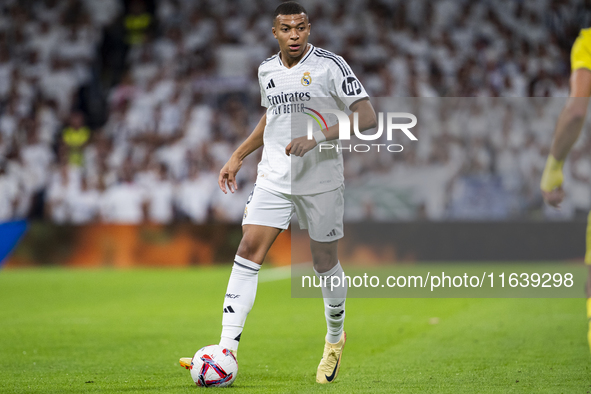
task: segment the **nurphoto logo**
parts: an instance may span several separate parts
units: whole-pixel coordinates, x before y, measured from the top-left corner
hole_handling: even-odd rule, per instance
[[[364,141],[374,141],[380,138],[383,134],[385,128],[387,141],[392,141],[395,130],[401,131],[412,141],[418,140],[414,134],[409,130],[417,125],[417,118],[413,113],[397,112],[378,113],[378,126],[375,134],[363,134],[359,131],[358,118],[358,112],[353,113],[353,130],[356,137]],[[313,119],[320,127],[320,129],[327,129],[328,125],[322,113],[327,114],[333,114],[337,116],[339,127],[339,140],[351,140],[351,131],[349,116],[340,110],[330,109],[323,109],[321,112],[308,107],[303,108],[311,112],[303,112],[310,117],[307,123],[307,139],[313,140]],[[368,152],[375,149],[379,153],[381,148],[385,148],[389,152],[395,153],[403,151],[403,146],[399,144],[357,144],[341,147],[330,144],[324,144],[320,143],[319,151],[332,149],[360,152]],[[401,123],[398,122],[403,119],[407,119],[411,122]],[[386,125],[384,128],[384,117]]]

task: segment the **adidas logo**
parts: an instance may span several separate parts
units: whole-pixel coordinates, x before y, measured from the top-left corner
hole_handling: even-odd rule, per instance
[[[326,235],[328,237],[337,235],[336,234],[336,230],[334,229]]]
[[[275,85],[273,79],[271,79],[266,88],[266,89],[270,89],[275,87]]]
[[[339,313],[331,315],[332,318],[338,318],[342,316],[344,314],[344,310],[341,310]]]
[[[223,312],[226,313],[235,313],[235,312],[231,306],[227,306],[229,307],[224,308]]]

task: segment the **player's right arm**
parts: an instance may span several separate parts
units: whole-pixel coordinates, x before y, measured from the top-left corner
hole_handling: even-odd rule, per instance
[[[563,178],[562,168],[565,160],[572,147],[575,143],[579,136],[584,122],[588,104],[591,93],[591,70],[584,68],[575,70],[572,74],[570,80],[571,90],[571,94],[566,104],[561,113],[557,123],[554,137],[550,152],[542,177],[540,187],[545,201],[551,206],[558,207],[564,198],[564,192],[562,188]]]
[[[218,182],[220,188],[226,195],[227,193],[226,184],[231,193],[234,193],[237,189],[236,176],[242,165],[244,158],[263,145],[263,136],[266,123],[266,112],[261,118],[259,122],[250,135],[234,152],[228,161],[221,170],[219,175]]]

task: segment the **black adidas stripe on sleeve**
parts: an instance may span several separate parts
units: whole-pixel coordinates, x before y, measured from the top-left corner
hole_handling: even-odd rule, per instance
[[[269,62],[270,61],[277,57],[277,55],[275,55],[273,56],[269,58],[268,58],[259,65],[262,65]]]
[[[317,49],[314,53],[316,56],[332,60],[339,68],[344,76],[350,75],[351,73],[350,69],[339,59],[334,55],[330,54],[326,54],[318,50]]]

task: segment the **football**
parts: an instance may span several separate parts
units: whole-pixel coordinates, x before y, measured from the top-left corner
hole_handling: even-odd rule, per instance
[[[236,358],[229,350],[218,345],[209,345],[198,350],[192,359],[190,372],[194,381],[198,386],[205,387],[229,387],[234,381],[238,371],[238,364]]]

